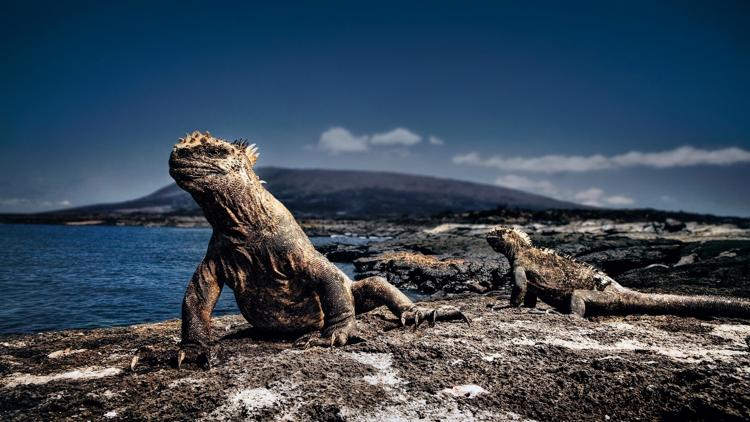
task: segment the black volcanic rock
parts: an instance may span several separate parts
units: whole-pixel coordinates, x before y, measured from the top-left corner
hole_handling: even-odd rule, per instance
[[[418,290],[424,293],[462,293],[466,292],[483,293],[493,290],[497,290],[507,283],[506,276],[509,270],[508,261],[491,257],[444,258],[410,252],[396,252],[370,257],[360,258],[354,261],[358,279],[373,276],[383,276],[391,283],[402,289]]]
[[[642,245],[617,248],[595,252],[577,257],[578,260],[591,264],[602,269],[611,276],[616,276],[626,271],[637,268],[645,267],[654,264],[661,264],[666,265],[676,263],[680,257],[681,246],[678,241],[670,245]]]
[[[420,223],[376,220],[353,221],[339,220],[307,220],[305,230],[320,236],[349,233],[394,238],[370,243],[320,247],[329,257],[344,261],[357,259],[358,276],[379,274],[402,286],[428,292],[483,292],[490,287],[500,292],[449,294],[427,306],[457,306],[474,320],[470,327],[462,323],[423,324],[416,330],[399,327],[399,321],[383,307],[357,317],[360,336],[367,341],[332,349],[314,347],[292,351],[294,338],[256,332],[239,314],[212,319],[222,352],[216,365],[206,372],[190,365],[178,371],[170,365],[179,343],[180,321],[92,330],[75,330],[0,337],[0,420],[106,419],[313,420],[445,420],[748,420],[750,416],[750,380],[745,373],[750,364],[747,321],[738,319],[635,315],[580,318],[507,307],[508,266],[507,261],[489,248],[483,234],[490,225],[427,220]],[[632,211],[609,214],[627,221],[639,218],[628,232],[622,228],[591,233],[534,221],[525,228],[537,243],[622,272],[615,278],[625,286],[649,292],[688,294],[723,294],[750,297],[750,230],[696,225],[686,218],[687,228],[677,232],[640,230],[664,221],[662,213],[649,220]],[[152,350],[161,360],[141,362],[134,372],[129,369],[132,356],[143,347]],[[704,221],[750,227],[748,220],[705,217]],[[516,222],[534,213],[521,213],[508,211],[508,221]],[[573,220],[590,211],[560,215],[560,219]],[[540,301],[539,310],[550,309]]]
[[[677,232],[685,229],[686,228],[686,224],[682,221],[671,218],[667,218],[664,222],[664,230],[668,231],[669,232]]]
[[[704,242],[696,242],[688,245],[682,252],[682,260],[673,266],[658,265],[648,266],[630,270],[620,275],[618,279],[623,285],[644,291],[655,292],[667,291],[677,288],[688,294],[703,294],[707,293],[745,297],[750,297],[750,240],[713,240]]]
[[[623,236],[597,236],[575,233],[562,235],[534,236],[534,240],[536,244],[554,249],[564,254],[574,256],[577,260],[591,264],[612,276],[616,276],[628,270],[644,267],[654,264],[672,265],[679,261],[683,245],[680,241],[669,239],[634,239]]]
[[[368,341],[331,349],[316,347],[293,351],[293,338],[271,338],[252,329],[240,315],[213,318],[222,352],[216,365],[207,371],[188,365],[179,370],[168,364],[178,348],[180,321],[92,330],[63,331],[0,337],[0,420],[281,420],[298,421],[455,420],[500,421],[615,420],[747,420],[750,416],[750,379],[744,371],[750,364],[744,337],[748,327],[737,320],[648,316],[573,318],[569,315],[531,314],[526,308],[492,309],[507,303],[507,299],[480,295],[469,295],[429,303],[433,307],[456,306],[473,318],[474,324],[439,322],[436,327],[402,328],[385,307],[357,317],[360,335]],[[145,346],[164,361],[141,362],[134,372],[128,368],[133,355]]]

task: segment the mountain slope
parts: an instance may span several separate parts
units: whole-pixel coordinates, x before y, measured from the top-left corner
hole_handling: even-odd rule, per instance
[[[260,177],[267,182],[267,188],[298,217],[373,217],[409,215],[414,216],[426,216],[448,211],[453,212],[485,210],[503,206],[536,209],[578,208],[578,205],[520,191],[496,186],[455,180],[395,173],[345,170],[311,170],[265,167],[257,170]],[[175,213],[200,215],[200,211],[190,196],[175,185],[171,184],[149,195],[134,200],[110,204],[101,204],[57,211],[45,214],[60,215],[83,214],[162,214]]]

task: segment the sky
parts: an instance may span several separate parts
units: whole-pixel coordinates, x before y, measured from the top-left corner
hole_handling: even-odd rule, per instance
[[[641,207],[750,216],[750,6],[750,1],[507,2],[286,2],[104,2],[3,1],[0,7],[0,212],[31,212],[136,198],[170,183],[167,162],[171,146],[187,132],[199,129],[227,139],[248,138],[260,146],[262,166],[380,170],[448,177],[510,187],[585,204],[612,207]]]

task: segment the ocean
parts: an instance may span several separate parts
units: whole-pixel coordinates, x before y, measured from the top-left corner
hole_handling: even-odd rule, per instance
[[[0,334],[35,332],[53,330],[117,326],[179,318],[184,290],[195,268],[203,258],[211,233],[210,229],[91,226],[23,225],[0,225]],[[238,313],[232,290],[225,287],[213,315]],[[311,239],[315,245],[330,242],[341,243],[358,243],[366,240],[343,237],[316,237]],[[353,265],[349,263],[335,263],[345,272],[353,278]]]

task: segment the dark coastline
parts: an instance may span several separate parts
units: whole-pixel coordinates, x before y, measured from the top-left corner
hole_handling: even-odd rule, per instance
[[[750,226],[747,219],[650,211],[538,211],[500,210],[414,218],[362,220],[318,219],[300,221],[309,235],[378,237],[377,241],[360,244],[329,244],[318,248],[332,260],[354,264],[356,276],[382,275],[401,288],[416,291],[435,304],[459,307],[474,318],[473,325],[446,323],[414,332],[400,328],[384,308],[357,318],[365,342],[336,349],[291,350],[291,339],[261,337],[239,316],[214,317],[223,349],[221,362],[208,372],[194,367],[177,371],[169,365],[179,340],[179,321],[121,327],[0,336],[0,420],[79,418],[178,419],[201,417],[209,419],[373,420],[382,418],[481,420],[654,420],[741,420],[750,418],[750,326],[747,321],[728,318],[703,319],[660,316],[597,317],[586,319],[507,308],[508,262],[488,248],[483,233],[496,223],[521,225],[537,244],[554,248],[604,269],[624,285],[644,291],[750,297]],[[140,366],[134,374],[128,368],[131,356],[142,346],[158,351],[164,359]],[[112,224],[168,224],[185,227],[185,219],[132,219],[104,220]]]
[[[566,224],[573,221],[592,220],[609,220],[616,223],[639,222],[665,223],[668,219],[683,222],[689,221],[707,224],[731,224],[741,228],[750,228],[750,218],[733,216],[721,216],[680,211],[668,211],[652,209],[598,209],[594,208],[538,210],[509,207],[498,208],[479,211],[457,212],[445,212],[430,216],[401,215],[397,214],[388,215],[331,216],[323,213],[294,213],[300,221],[327,221],[345,224],[348,220],[357,223],[368,221],[372,226],[383,224],[415,225],[419,226],[445,222],[484,224],[500,224],[504,223],[527,224],[538,222],[549,224]],[[138,226],[176,227],[209,227],[199,210],[184,210],[186,211],[162,214],[156,213],[84,213],[63,211],[27,214],[0,214],[0,224],[38,224],[83,225]]]

